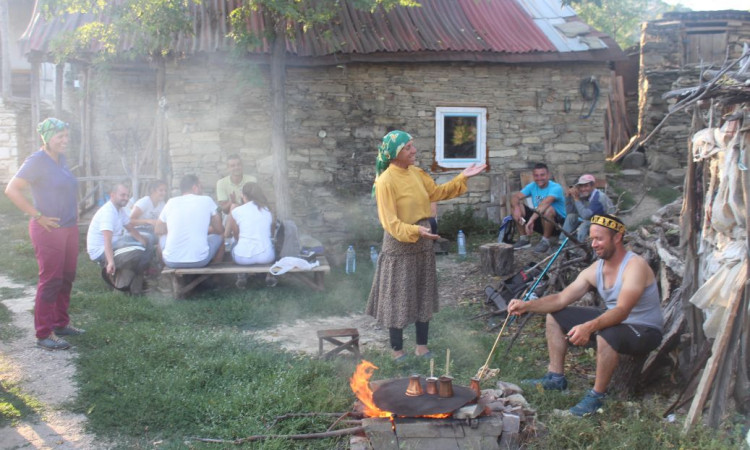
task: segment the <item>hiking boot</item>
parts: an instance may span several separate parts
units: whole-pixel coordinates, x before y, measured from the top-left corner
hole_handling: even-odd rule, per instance
[[[71,345],[63,339],[56,336],[54,332],[45,338],[37,340],[37,346],[47,350],[61,350],[68,349]]]
[[[54,328],[54,335],[59,336],[74,336],[84,334],[86,330],[80,329],[69,325],[61,328]]]
[[[549,371],[543,378],[535,379],[526,379],[521,381],[521,384],[526,385],[538,386],[541,385],[544,390],[554,390],[563,391],[567,389],[567,380],[565,376],[559,377],[554,377]]]
[[[591,389],[583,398],[580,402],[569,410],[571,414],[580,417],[588,416],[597,412],[597,410],[603,406],[603,401],[604,395],[597,394]]]
[[[531,246],[530,242],[528,239],[524,239],[520,238],[517,242],[513,244],[513,249],[516,250],[528,248]]]
[[[548,251],[550,247],[550,243],[547,239],[543,239],[539,241],[539,243],[534,247],[533,251],[536,253],[544,253]]]

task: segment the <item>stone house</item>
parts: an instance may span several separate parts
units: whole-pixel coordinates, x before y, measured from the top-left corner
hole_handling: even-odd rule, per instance
[[[294,217],[305,231],[330,244],[347,232],[350,236],[377,222],[371,196],[376,149],[383,135],[392,127],[412,132],[420,152],[418,163],[442,182],[473,161],[488,162],[489,172],[471,179],[469,194],[440,206],[442,211],[456,204],[472,205],[480,215],[499,221],[505,214],[504,197],[519,186],[518,174],[542,160],[571,179],[585,172],[603,173],[602,124],[612,62],[624,56],[614,41],[580,21],[570,7],[561,7],[559,0],[423,0],[420,7],[370,13],[355,10],[345,1],[335,23],[325,30],[300,31],[286,43],[286,127],[288,174]],[[226,156],[240,153],[247,172],[257,175],[272,199],[273,160],[270,149],[269,47],[239,57],[228,35],[227,13],[236,1],[212,0],[191,5],[196,34],[177,37],[172,47],[175,57],[158,66],[137,61],[112,65],[105,71],[77,60],[66,63],[59,103],[67,113],[79,118],[81,176],[130,176],[167,178],[174,186],[185,173],[198,173],[208,194],[225,171]],[[50,42],[73,20],[46,22],[36,15],[22,41],[32,65],[50,59]],[[250,25],[262,30],[262,19],[254,17]]]
[[[706,83],[726,62],[735,60],[743,54],[743,44],[750,45],[750,11],[716,11],[673,12],[664,14],[661,19],[644,23],[641,36],[638,103],[638,136],[630,143],[637,143],[650,134],[665,117],[679,98],[665,98],[664,95],[671,91],[694,88],[702,82]],[[670,116],[663,126],[646,144],[645,151],[648,164],[647,183],[653,185],[682,185],[686,161],[685,150],[690,135],[692,116],[691,110],[676,113]],[[699,119],[698,129],[711,126],[709,122],[718,123],[724,111],[712,109],[708,100],[702,107],[704,112]],[[703,72],[704,80],[699,80]]]

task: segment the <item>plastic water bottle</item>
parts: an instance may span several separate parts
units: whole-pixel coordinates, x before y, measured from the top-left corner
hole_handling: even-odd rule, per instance
[[[378,253],[374,246],[371,246],[370,249],[370,258],[373,265],[376,266],[377,264],[378,257]]]
[[[457,236],[458,254],[461,258],[465,258],[467,254],[466,247],[466,239],[465,235],[462,230],[459,230]]]
[[[229,237],[225,238],[225,252],[231,252],[234,245],[234,241],[235,241],[234,237]]]
[[[356,253],[352,245],[349,246],[346,252],[346,273],[351,274],[356,272]]]

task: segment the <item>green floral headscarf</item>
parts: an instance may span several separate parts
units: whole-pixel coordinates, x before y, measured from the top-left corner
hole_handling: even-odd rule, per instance
[[[69,124],[58,119],[50,117],[38,124],[37,129],[45,145],[49,142],[51,138],[60,132],[63,131],[69,127]]]
[[[391,161],[396,158],[399,153],[405,146],[408,142],[412,140],[412,136],[404,131],[394,130],[385,135],[381,144],[378,149],[378,155],[376,161],[376,171],[375,181],[387,169]],[[374,196],[375,192],[375,186],[373,185],[372,195]]]

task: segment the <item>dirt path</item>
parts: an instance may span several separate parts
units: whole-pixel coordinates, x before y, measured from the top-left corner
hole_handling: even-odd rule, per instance
[[[362,351],[372,349],[385,351],[388,347],[388,330],[379,327],[372,317],[362,314],[355,315],[298,320],[290,324],[283,324],[271,329],[248,333],[261,340],[278,343],[286,350],[316,356],[319,352],[316,331],[327,329],[356,328],[360,335],[360,347]],[[481,274],[474,261],[458,262],[450,256],[438,256],[436,261],[439,278],[439,298],[441,307],[452,306],[463,300],[476,301],[484,301],[484,287],[492,281],[493,277]],[[324,352],[334,347],[325,346]]]
[[[23,335],[9,342],[0,342],[0,378],[19,387],[23,393],[32,397],[42,404],[41,417],[32,417],[15,425],[0,428],[0,448],[7,449],[25,448],[44,449],[91,449],[96,448],[94,436],[84,433],[85,415],[72,413],[65,410],[66,404],[74,400],[77,394],[77,388],[73,378],[75,371],[75,350],[53,352],[37,348],[35,342],[32,311],[34,302],[35,288],[25,288],[21,297],[1,301],[13,314],[13,325],[22,331]],[[12,282],[4,276],[0,276],[0,287],[20,289],[24,287]]]

